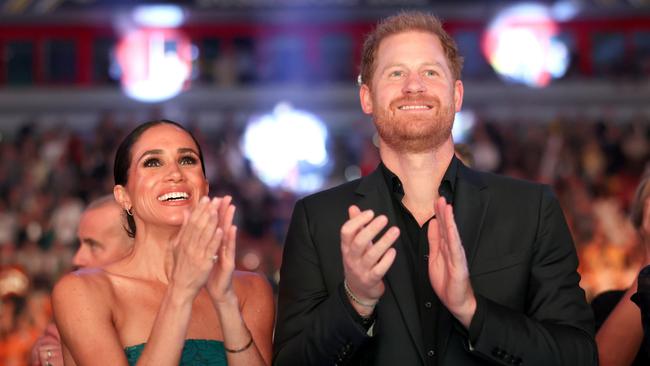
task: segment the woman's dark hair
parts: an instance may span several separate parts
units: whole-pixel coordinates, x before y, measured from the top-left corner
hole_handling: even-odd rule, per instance
[[[127,186],[129,168],[131,164],[132,156],[131,151],[133,146],[139,139],[143,133],[152,127],[163,124],[168,124],[179,128],[187,133],[192,139],[197,147],[202,170],[205,177],[205,166],[202,151],[200,146],[193,134],[180,124],[170,120],[163,119],[146,122],[138,126],[125,137],[120,144],[116,152],[114,164],[114,181],[115,185]],[[128,226],[125,230],[130,237],[135,237],[136,227],[133,217],[125,211],[126,218]]]

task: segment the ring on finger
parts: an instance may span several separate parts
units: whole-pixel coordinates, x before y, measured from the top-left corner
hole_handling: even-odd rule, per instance
[[[212,257],[211,255],[211,259],[214,263],[215,262],[217,261],[219,256],[217,255],[213,255]]]
[[[48,349],[46,352],[47,360],[49,361],[51,359],[52,355],[52,350]]]

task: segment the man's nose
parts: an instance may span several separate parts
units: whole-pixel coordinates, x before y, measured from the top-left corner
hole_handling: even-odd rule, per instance
[[[403,91],[405,93],[420,93],[426,91],[426,86],[422,77],[419,73],[410,73],[405,80]]]
[[[84,267],[88,266],[90,259],[89,254],[90,256],[90,254],[83,244],[81,245],[75,254],[72,260],[72,264],[77,267]]]

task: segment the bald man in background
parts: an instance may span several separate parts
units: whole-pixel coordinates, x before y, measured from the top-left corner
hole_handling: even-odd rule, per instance
[[[127,234],[124,228],[125,223],[122,214],[122,209],[115,201],[112,195],[102,197],[90,203],[82,215],[78,227],[77,234],[80,245],[73,258],[73,265],[78,268],[95,267],[100,267],[121,259],[129,253],[133,246],[133,240]],[[63,366],[63,361],[59,334],[54,323],[50,323],[42,336],[38,339],[33,348],[30,365],[35,366]]]

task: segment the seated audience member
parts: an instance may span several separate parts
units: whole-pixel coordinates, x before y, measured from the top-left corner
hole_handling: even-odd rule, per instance
[[[133,240],[129,238],[124,229],[125,221],[120,217],[124,214],[112,195],[100,198],[90,203],[82,215],[77,230],[77,235],[79,242],[79,246],[73,258],[73,265],[78,268],[93,267],[101,267],[126,256],[132,248]],[[55,325],[50,323],[44,333],[37,341],[32,349],[31,366],[63,366],[63,360],[59,334]]]
[[[607,314],[616,301],[616,304],[598,330],[596,336],[600,365],[604,366],[613,365],[649,365],[649,356],[639,351],[644,337],[640,310],[630,299],[637,290],[638,281],[635,281],[631,287],[622,294],[615,292],[607,292],[596,297],[592,303],[596,318],[602,318],[603,313]],[[650,176],[646,176],[639,184],[631,209],[631,220],[645,249],[645,265],[650,264],[650,183]]]

